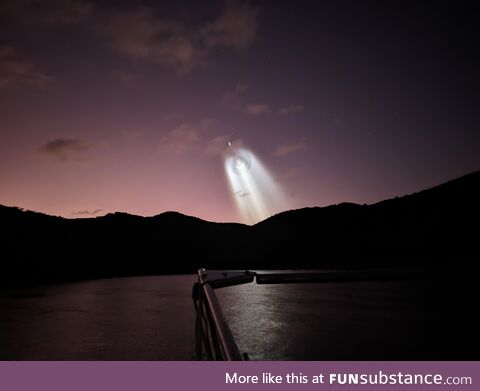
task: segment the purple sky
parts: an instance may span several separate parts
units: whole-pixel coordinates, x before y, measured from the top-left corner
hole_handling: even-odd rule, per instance
[[[424,189],[480,168],[479,95],[478,3],[458,1],[389,2],[381,1],[192,1],[156,2],[69,0],[6,0],[0,6],[0,203],[72,218],[119,211],[148,216],[172,210],[214,221],[241,221],[224,174],[222,152],[229,140],[242,140],[268,168],[288,199],[289,207],[320,206],[346,201],[368,203]]]

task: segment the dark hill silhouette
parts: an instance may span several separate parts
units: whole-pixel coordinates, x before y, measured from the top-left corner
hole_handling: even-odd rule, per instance
[[[4,282],[47,281],[164,273],[193,272],[199,267],[232,269],[237,268],[365,267],[370,266],[394,267],[401,265],[420,267],[444,265],[475,266],[479,255],[477,240],[480,217],[480,171],[424,191],[370,205],[343,203],[326,207],[307,208],[280,213],[253,226],[231,223],[213,223],[175,212],[168,212],[152,217],[142,217],[119,212],[95,218],[67,219],[0,205],[1,256],[2,278]]]

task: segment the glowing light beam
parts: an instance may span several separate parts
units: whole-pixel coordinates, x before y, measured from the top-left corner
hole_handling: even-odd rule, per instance
[[[274,214],[287,209],[287,205],[286,198],[278,183],[274,179],[267,169],[255,155],[249,150],[243,147],[232,147],[229,141],[229,149],[224,158],[225,170],[232,194],[238,209],[245,221],[250,224],[254,224],[269,217]]]

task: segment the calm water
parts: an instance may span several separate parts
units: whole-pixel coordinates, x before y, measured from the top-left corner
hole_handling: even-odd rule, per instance
[[[18,290],[9,295],[0,297],[0,359],[62,360],[66,359],[163,360],[187,360],[192,358],[194,343],[194,312],[192,302],[190,298],[192,286],[195,280],[194,275],[141,277],[98,280]]]
[[[434,282],[347,283],[343,284],[256,285],[255,283],[218,290],[217,294],[242,352],[248,352],[251,359],[446,359],[470,358],[478,353],[477,331],[480,325],[474,316],[477,310],[476,297],[466,283]],[[21,289],[0,293],[0,359],[60,360],[71,359],[104,360],[188,360],[193,358],[194,338],[194,311],[190,293],[195,276],[181,275],[108,279]]]

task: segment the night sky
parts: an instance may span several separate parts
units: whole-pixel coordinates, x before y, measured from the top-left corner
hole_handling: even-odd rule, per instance
[[[284,193],[286,209],[346,202],[367,203],[414,192],[480,169],[479,92],[479,2],[447,1],[150,1],[32,0],[3,1],[0,6],[0,203],[70,218],[96,216],[116,211],[149,216],[172,210],[214,221],[245,221],[235,206],[235,197],[249,195],[232,193],[224,171],[224,154],[229,142],[246,147],[270,171],[272,182]]]

